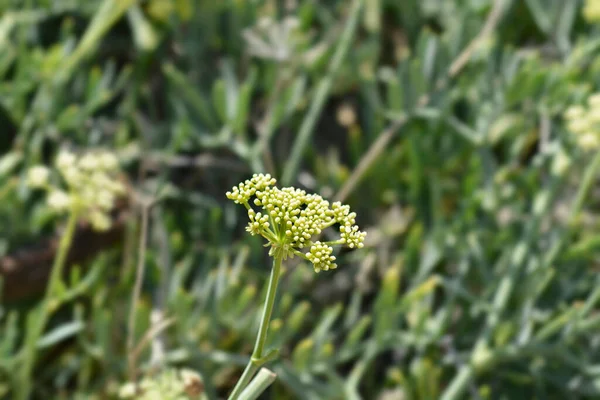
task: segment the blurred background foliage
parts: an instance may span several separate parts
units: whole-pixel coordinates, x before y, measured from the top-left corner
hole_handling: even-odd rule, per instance
[[[295,185],[350,204],[368,235],[365,249],[339,254],[340,269],[316,275],[308,264],[287,262],[270,335],[282,356],[270,366],[279,377],[264,399],[591,399],[600,397],[599,195],[595,179],[600,165],[600,157],[577,146],[564,124],[563,113],[570,105],[581,104],[600,87],[600,24],[582,15],[583,0],[359,0],[353,1],[275,0],[1,0],[0,17],[0,257],[36,252],[44,239],[60,233],[63,220],[55,218],[23,179],[30,165],[50,164],[60,148],[114,150],[126,171],[131,194],[117,245],[101,246],[69,271],[67,291],[40,341],[33,385],[33,398],[113,398],[128,377],[127,321],[140,233],[138,199],[152,199],[142,295],[136,314],[136,360],[140,374],[150,375],[167,366],[185,366],[201,373],[207,398],[225,397],[242,371],[255,336],[269,264],[261,241],[244,234],[245,212],[225,199],[225,191],[254,172],[270,172],[285,185]],[[0,304],[0,396],[11,398],[26,315],[41,293],[14,293]],[[151,316],[167,319],[160,330],[152,329]]]

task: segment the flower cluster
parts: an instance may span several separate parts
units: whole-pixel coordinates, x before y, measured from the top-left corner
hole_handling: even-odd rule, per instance
[[[301,25],[296,18],[288,17],[280,21],[276,21],[268,17],[263,17],[258,22],[256,26],[250,29],[244,30],[243,36],[247,43],[249,51],[252,55],[261,58],[275,60],[280,62],[288,60],[301,53],[296,50],[304,46],[305,39],[299,29]]]
[[[585,5],[583,9],[583,15],[586,20],[591,23],[600,22],[600,0],[586,0]]]
[[[579,105],[569,107],[565,113],[565,118],[567,122],[567,128],[576,135],[576,139],[578,146],[585,150],[594,150],[600,148],[600,93],[596,93],[588,98],[587,107]]]
[[[137,386],[132,383],[128,383],[122,386],[119,391],[119,397],[123,399],[127,399],[152,400],[156,399],[167,400],[183,400],[196,399],[200,398],[204,390],[204,385],[200,376],[194,371],[186,369],[179,370],[169,369],[154,377],[145,377]]]
[[[76,212],[88,221],[94,229],[102,231],[110,228],[111,222],[109,214],[113,208],[117,196],[124,194],[125,190],[123,184],[116,179],[119,169],[118,161],[114,154],[104,151],[90,152],[79,156],[69,151],[61,151],[55,160],[55,168],[65,184],[60,184],[51,180],[51,170],[44,166],[33,166],[28,173],[28,185],[34,188],[43,188],[48,192],[47,200],[48,206],[57,213]]]
[[[316,271],[334,269],[338,266],[334,262],[336,259],[336,257],[332,255],[333,248],[317,240],[311,247],[309,253],[306,254],[306,258],[311,262],[312,262]]]
[[[355,220],[356,214],[349,207],[338,202],[331,204],[320,196],[315,194],[307,194],[304,190],[288,187],[280,189],[274,186],[276,180],[269,175],[255,174],[251,179],[245,181],[226,193],[227,197],[237,203],[242,204],[248,209],[249,223],[246,230],[253,235],[261,235],[271,243],[271,255],[282,252],[283,258],[299,255],[312,263],[316,272],[336,268],[332,245],[345,245],[351,248],[362,248],[366,232],[360,232]],[[340,239],[332,242],[313,242],[313,238],[335,224],[339,224]],[[256,212],[251,205],[261,207],[262,212]],[[306,254],[298,251],[307,247],[310,249]]]

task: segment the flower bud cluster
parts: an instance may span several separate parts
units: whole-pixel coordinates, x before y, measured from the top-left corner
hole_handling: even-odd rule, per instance
[[[301,249],[308,245],[312,236],[320,234],[325,226],[334,222],[328,208],[328,202],[318,195],[308,194],[303,190],[288,187],[283,189],[273,188],[257,192],[254,205],[263,207],[281,233],[282,238],[293,247]]]
[[[204,390],[204,386],[201,376],[193,370],[185,369],[178,370],[172,369],[167,369],[158,375],[153,377],[145,377],[136,385],[130,382],[122,386],[119,391],[119,398],[124,399],[152,400],[156,399],[179,400],[197,398],[201,395]]]
[[[119,171],[119,164],[115,155],[106,151],[90,152],[80,156],[65,150],[60,152],[55,161],[55,168],[65,184],[65,186],[57,182],[51,182],[51,170],[43,166],[35,166],[29,169],[27,183],[34,188],[44,188],[47,192],[47,204],[54,212],[61,213],[76,211],[91,224],[93,228],[100,231],[107,230],[111,224],[109,212],[113,209],[116,197],[125,193],[125,186],[115,178]]]
[[[350,211],[349,206],[343,205],[339,202],[332,203],[332,208],[336,221],[338,221],[340,225],[339,229],[342,240],[351,248],[362,248],[364,240],[366,236],[366,232],[360,232],[355,221],[356,213]]]
[[[362,248],[366,232],[360,232],[355,220],[356,215],[349,207],[338,202],[331,204],[320,196],[315,194],[308,194],[303,190],[289,187],[279,189],[273,185],[277,182],[269,175],[255,174],[252,178],[235,187],[225,195],[236,203],[245,205],[248,210],[249,222],[246,230],[254,235],[259,234],[268,239],[273,247],[283,251],[284,258],[288,256],[299,255],[312,262],[316,272],[335,268],[333,249],[329,244],[344,244],[351,248]],[[322,231],[335,224],[339,224],[340,239],[332,243],[313,242],[313,237],[320,235]],[[309,246],[309,252],[305,254],[297,251]],[[256,212],[251,206],[261,207],[263,212]],[[270,253],[277,254],[277,250]]]
[[[591,23],[600,22],[600,0],[586,0],[583,10],[583,15],[586,20]]]
[[[317,273],[323,270],[335,269],[337,266],[335,263],[336,257],[332,255],[333,249],[332,247],[321,242],[317,241],[311,246],[310,251],[306,254],[306,258],[313,263],[314,268]]]
[[[270,225],[268,221],[270,216],[266,215],[262,215],[260,212],[256,213],[253,209],[249,209],[248,214],[250,221],[246,229],[250,234],[255,235],[260,234],[261,231],[268,229]]]
[[[265,190],[266,188],[275,184],[276,180],[270,176],[270,174],[262,175],[264,174],[255,174],[251,179],[241,183],[236,187],[226,193],[227,198],[232,199],[235,203],[242,204],[247,203],[253,195],[254,196],[257,191]]]
[[[600,148],[600,92],[589,96],[587,103],[587,107],[579,105],[569,107],[564,115],[566,120],[568,130],[575,134],[577,145],[584,150],[594,150]]]

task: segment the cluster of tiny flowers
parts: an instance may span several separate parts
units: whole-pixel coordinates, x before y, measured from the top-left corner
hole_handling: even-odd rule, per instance
[[[335,222],[332,217],[328,212],[328,202],[324,200],[320,196],[312,194],[308,194],[303,190],[292,188],[287,188],[279,189],[274,187],[257,192],[253,205],[260,206],[266,211],[273,221],[276,227],[280,227],[280,231],[285,235],[285,242],[296,248],[302,249],[309,243],[312,236],[320,234],[323,228]]]
[[[350,211],[349,207],[338,202],[334,202],[332,207],[336,220],[340,222],[340,228],[339,228],[341,237],[345,244],[352,248],[358,247],[359,248],[363,247],[363,242],[367,233],[359,231],[358,227],[355,223],[356,213]]]
[[[594,150],[600,148],[600,93],[596,93],[588,98],[587,107],[579,105],[569,107],[565,113],[565,117],[568,130],[575,134],[578,146],[584,150]]]
[[[583,15],[586,20],[591,23],[600,22],[600,0],[586,0],[585,5],[583,9]]]
[[[310,250],[306,255],[307,259],[313,263],[316,272],[323,270],[335,269],[337,266],[334,262],[336,259],[336,257],[332,255],[333,249],[332,247],[321,242],[317,241],[311,246]]]
[[[296,255],[300,255],[312,262],[316,271],[332,269],[336,266],[332,255],[333,250],[330,244],[344,244],[351,248],[362,248],[366,233],[359,230],[355,220],[356,214],[350,211],[350,207],[337,202],[332,204],[315,194],[307,194],[304,190],[288,187],[280,189],[274,186],[276,180],[269,175],[255,174],[252,178],[233,188],[226,196],[235,202],[243,205],[248,209],[249,223],[246,230],[254,235],[261,235],[271,242],[272,250],[283,249],[284,257]],[[340,226],[341,239],[330,243],[313,242],[312,238],[336,223]],[[256,212],[251,206],[257,206],[262,208],[263,212]],[[309,252],[305,254],[297,251],[309,247]]]
[[[248,214],[250,221],[246,229],[249,232],[253,235],[260,234],[261,231],[268,229],[270,225],[268,221],[270,216],[266,215],[262,215],[260,212],[256,213],[253,209],[249,209]]]
[[[199,399],[204,389],[201,377],[196,372],[187,369],[177,370],[170,369],[153,378],[148,377],[144,378],[137,386],[133,383],[127,383],[120,388],[119,393],[119,397],[123,399],[154,400],[182,400]]]
[[[248,47],[250,54],[260,58],[275,60],[281,62],[286,61],[298,56],[301,52],[295,51],[302,46],[305,39],[299,29],[300,25],[298,19],[290,17],[285,18],[281,21],[276,21],[268,17],[262,17],[254,27],[244,30],[243,35]]]
[[[107,152],[90,152],[79,156],[69,151],[61,151],[55,160],[55,167],[62,179],[64,185],[51,182],[51,170],[44,166],[33,166],[28,173],[28,185],[34,188],[44,188],[47,192],[47,203],[52,210],[58,213],[63,213],[75,210],[92,225],[94,229],[101,231],[110,228],[111,222],[109,214],[113,208],[117,196],[122,195],[125,191],[123,184],[116,179],[119,169],[118,161],[114,154]]]
[[[255,193],[275,184],[277,181],[268,174],[265,175],[261,174],[255,174],[251,179],[241,183],[237,186],[233,187],[232,191],[226,193],[226,196],[230,199],[239,204],[247,204],[251,197],[255,195]]]

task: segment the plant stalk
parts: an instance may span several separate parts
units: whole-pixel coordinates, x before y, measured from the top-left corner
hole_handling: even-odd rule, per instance
[[[44,298],[39,308],[33,311],[28,318],[26,338],[23,347],[23,357],[20,371],[15,390],[15,399],[20,400],[28,400],[31,390],[31,375],[35,362],[36,346],[53,311],[58,307],[58,303],[51,303],[59,285],[67,259],[67,255],[72,242],[79,215],[78,209],[73,209],[70,214],[65,230],[61,238],[53,264]]]
[[[276,376],[277,375],[265,368],[261,368],[261,369],[256,376],[250,383],[242,393],[241,396],[244,400],[255,400],[276,380]]]
[[[256,372],[265,361],[263,353],[267,337],[268,329],[275,301],[277,288],[279,281],[283,256],[282,252],[277,252],[274,259],[267,291],[263,312],[261,319],[258,333],[253,352],[249,361],[242,375],[233,390],[228,399],[233,400],[238,399],[243,390],[248,384]]]

